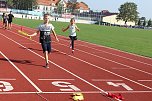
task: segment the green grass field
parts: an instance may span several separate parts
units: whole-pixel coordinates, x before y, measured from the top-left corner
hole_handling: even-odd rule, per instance
[[[80,32],[77,32],[78,38],[80,40],[81,40],[96,44],[106,46],[117,49],[132,53],[133,53],[144,56],[151,57],[152,57],[152,30],[135,29],[123,28],[118,27],[102,26],[94,25],[82,24],[78,24],[76,25],[80,28]],[[14,19],[14,23],[26,26],[33,28],[36,28],[39,24],[43,22],[44,21],[36,20],[18,19]],[[68,23],[62,22],[51,22],[55,27],[55,29],[56,33],[61,35],[68,36],[68,31],[64,33],[60,30],[63,28],[67,27]]]

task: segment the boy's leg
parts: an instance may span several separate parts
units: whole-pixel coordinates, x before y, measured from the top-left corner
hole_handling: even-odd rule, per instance
[[[46,66],[44,67],[49,68],[49,64],[48,59],[49,61],[48,56],[49,52],[50,54],[50,49],[48,49],[50,44],[46,43],[42,43],[42,45],[41,43],[43,51],[46,64]]]
[[[51,43],[46,43],[46,47],[47,49],[46,50],[48,51],[45,51],[45,56],[46,64],[46,68],[49,68],[49,56],[48,56],[51,51]]]
[[[10,21],[8,25],[9,25],[8,27],[10,30],[12,26],[12,22]]]
[[[12,28],[11,27],[11,23],[9,21],[8,25],[8,29]]]
[[[45,59],[46,63],[46,66],[44,67],[49,68],[48,55],[48,51],[45,51],[44,54]]]
[[[8,29],[10,29],[10,23],[8,23]]]
[[[45,60],[47,65],[48,63],[48,51],[45,51],[44,54]]]

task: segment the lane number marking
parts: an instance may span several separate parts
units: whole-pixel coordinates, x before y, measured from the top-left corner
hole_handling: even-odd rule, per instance
[[[119,83],[107,82],[107,84],[115,87],[121,87],[121,86],[127,90],[129,91],[133,90],[133,89],[124,83]]]
[[[60,87],[62,88],[59,90],[64,91],[82,91],[77,87],[68,82],[60,81],[54,81],[51,83],[55,86]]]
[[[9,82],[1,81],[0,82],[0,92],[6,91],[10,91],[14,89],[12,86]]]

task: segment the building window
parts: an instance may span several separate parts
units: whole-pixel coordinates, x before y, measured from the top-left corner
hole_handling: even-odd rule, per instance
[[[40,9],[39,5],[38,7],[37,5],[37,9]]]

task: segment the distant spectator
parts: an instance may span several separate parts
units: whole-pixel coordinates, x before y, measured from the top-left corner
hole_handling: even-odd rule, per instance
[[[5,14],[4,12],[2,16],[3,28],[5,27],[5,22],[4,18]]]
[[[3,24],[4,22],[3,28],[7,29],[8,27],[8,16],[5,12],[3,19]]]
[[[12,11],[10,11],[10,14],[8,16],[8,28],[11,29],[12,25],[12,21],[14,17],[14,14],[13,16]]]

